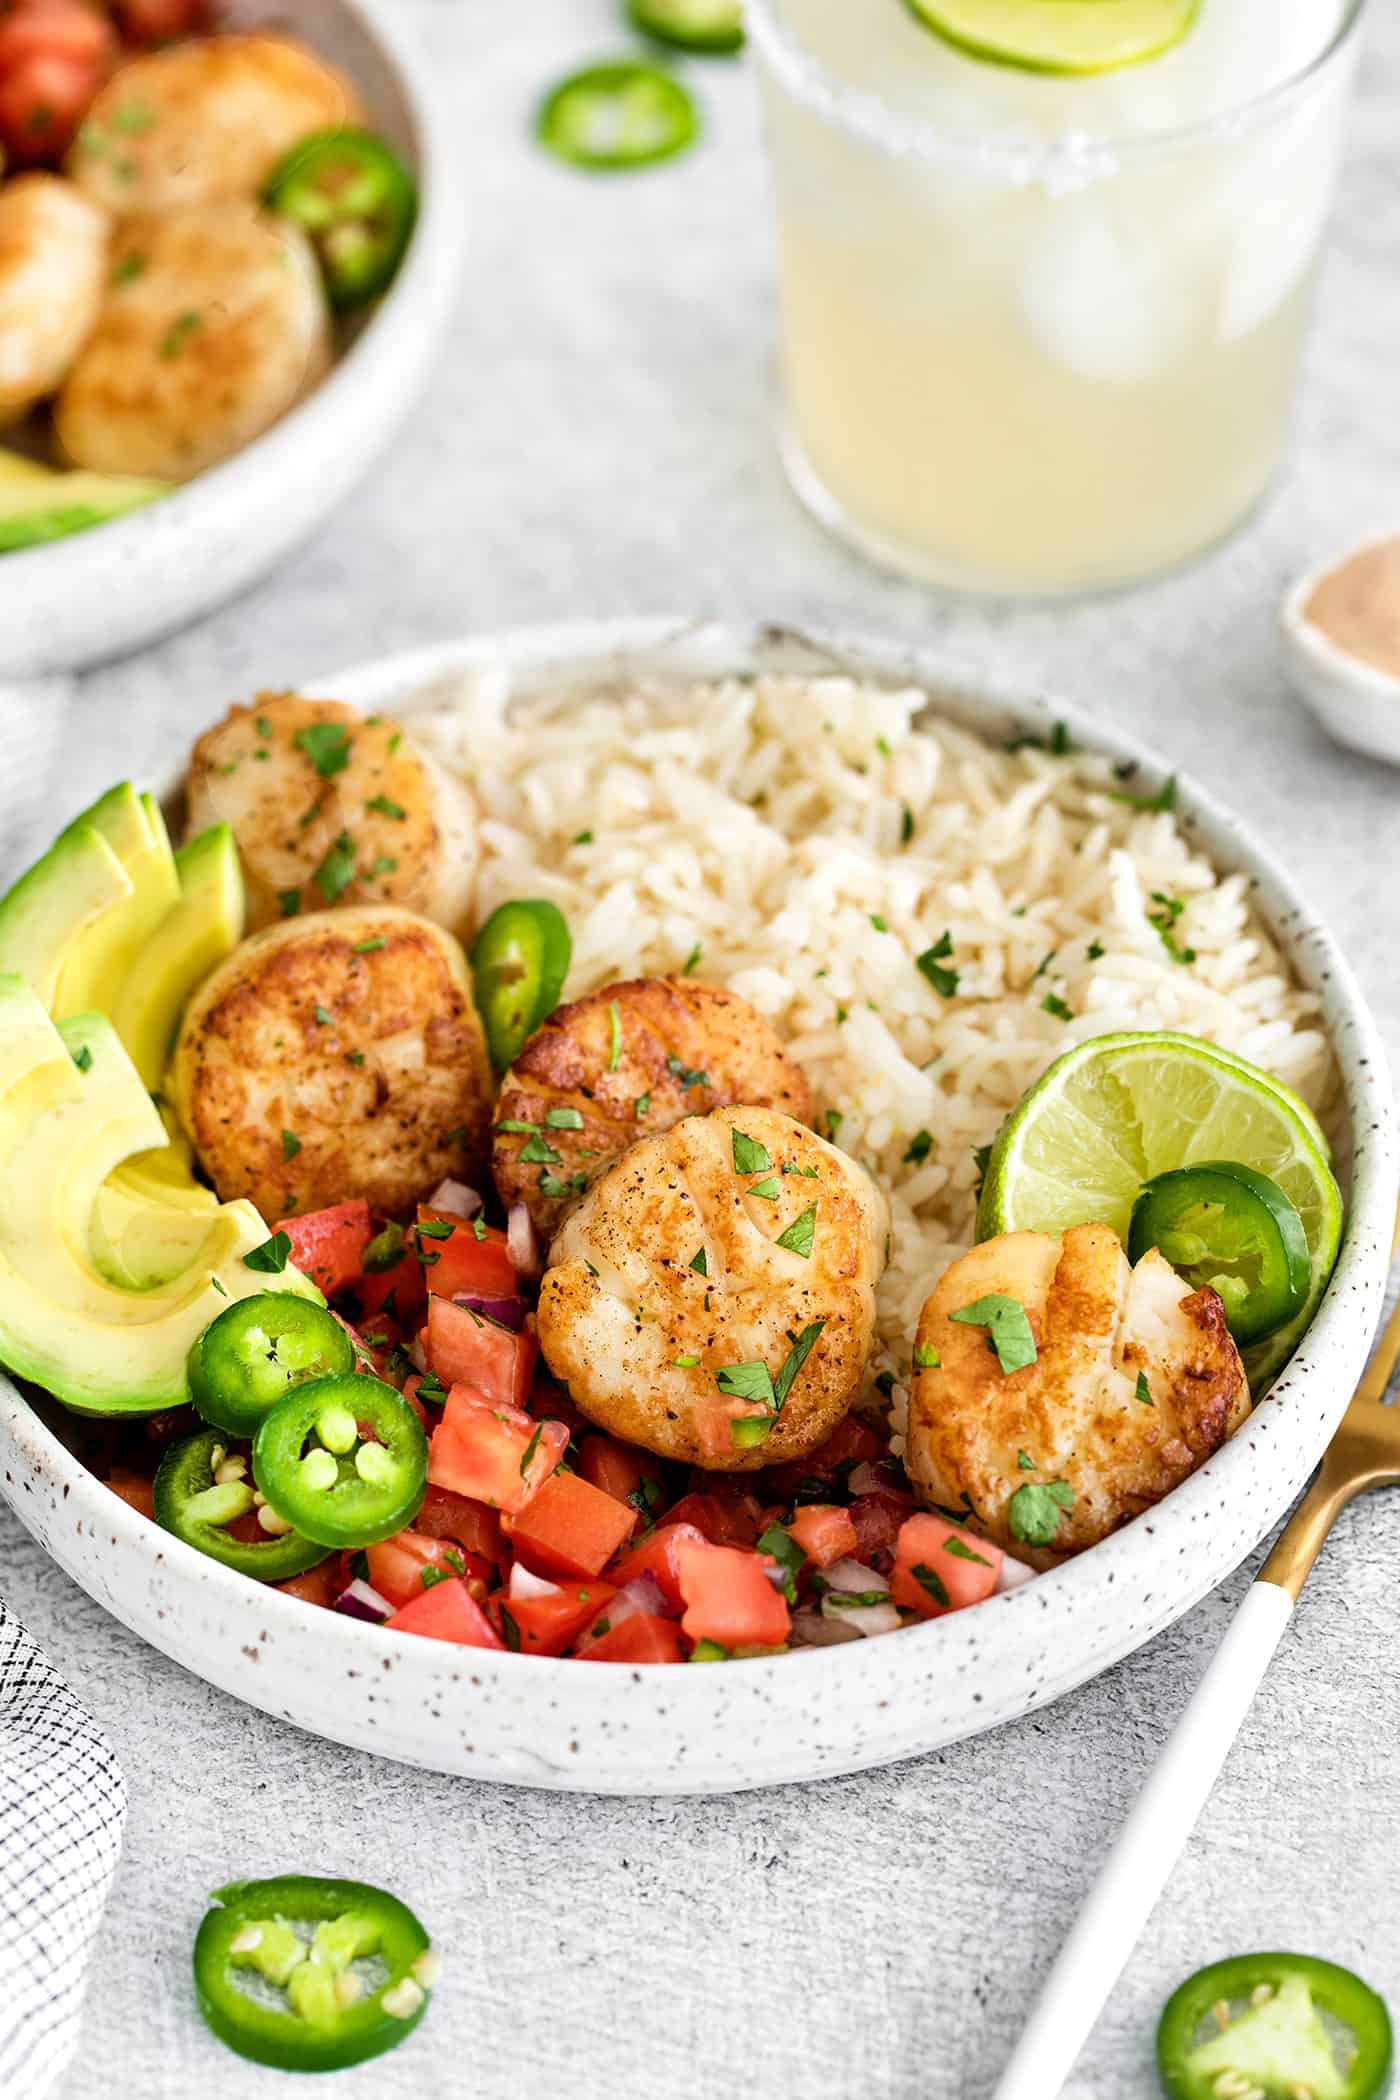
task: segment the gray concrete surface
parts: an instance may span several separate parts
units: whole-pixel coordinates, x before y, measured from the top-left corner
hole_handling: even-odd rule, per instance
[[[1222,552],[1148,590],[1070,609],[992,610],[940,601],[871,573],[821,535],[789,498],[770,444],[771,283],[752,81],[745,68],[698,74],[710,135],[694,158],[632,182],[590,182],[552,166],[527,141],[532,98],[558,72],[623,42],[602,0],[401,0],[430,41],[460,109],[469,264],[449,344],[399,443],[334,526],[269,584],[197,629],[84,681],[64,726],[50,809],[56,822],[117,773],[156,771],[224,701],[382,651],[473,628],[579,614],[699,608],[851,622],[940,643],[1010,683],[1063,692],[1144,734],[1234,802],[1326,907],[1400,1055],[1395,867],[1400,858],[1400,776],[1331,748],[1288,695],[1276,667],[1271,622],[1284,582],[1343,535],[1400,511],[1399,20],[1375,13],[1291,464],[1266,512]],[[45,1562],[7,1514],[0,1514],[0,1574],[7,1596],[113,1733],[132,1785],[131,1826],[67,2100],[259,2100],[285,2089],[277,2075],[239,2066],[203,2033],[189,1998],[188,1947],[205,1890],[228,1876],[297,1865],[382,1878],[417,1904],[447,1948],[446,1988],[412,2044],[336,2085],[347,2100],[554,2100],[684,2092],[693,2100],[980,2100],[1114,1828],[1221,1632],[1245,1574],[1124,1666],[1032,1721],[905,1767],[840,1783],[699,1803],[601,1803],[451,1783],[336,1749],[246,1711],[139,1644]],[[1400,1508],[1380,1498],[1343,1520],[1221,1785],[1079,2068],[1074,2100],[1135,2100],[1152,2092],[1150,2044],[1158,2006],[1182,1974],[1210,1956],[1251,1946],[1298,1945],[1355,1965],[1400,1997],[1396,1625]]]

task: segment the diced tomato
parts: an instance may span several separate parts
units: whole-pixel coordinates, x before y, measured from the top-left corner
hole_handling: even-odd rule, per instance
[[[686,1522],[674,1523],[669,1520],[622,1554],[608,1571],[608,1579],[621,1589],[643,1574],[654,1578],[669,1603],[678,1615],[684,1604],[676,1556],[678,1546],[686,1540],[704,1542],[706,1536],[696,1525]]]
[[[795,1494],[805,1481],[830,1477],[843,1467],[848,1469],[860,1463],[877,1461],[887,1455],[887,1444],[877,1431],[856,1415],[847,1415],[836,1427],[822,1445],[804,1459],[792,1461],[765,1471],[765,1479],[775,1496],[785,1498]]]
[[[113,1467],[105,1480],[108,1487],[131,1507],[148,1518],[154,1518],[152,1481],[145,1476],[125,1468]]]
[[[663,1520],[665,1525],[692,1525],[715,1544],[753,1544],[759,1535],[761,1508],[755,1496],[748,1494],[723,1496],[693,1493],[685,1496],[668,1511]]]
[[[850,1513],[844,1506],[810,1504],[798,1507],[786,1527],[809,1560],[821,1569],[840,1559],[857,1555],[858,1535]]]
[[[681,1593],[686,1607],[681,1628],[692,1640],[709,1639],[728,1649],[778,1646],[787,1641],[790,1625],[788,1607],[781,1593],[772,1586],[764,1570],[776,1565],[772,1557],[703,1541],[683,1540],[675,1549]]]
[[[563,1654],[588,1625],[604,1613],[615,1593],[611,1585],[591,1580],[560,1585],[550,1593],[525,1596],[502,1595],[493,1600],[502,1619],[508,1612],[519,1635],[520,1652],[557,1656]],[[505,1627],[508,1644],[515,1645]]]
[[[427,1430],[436,1417],[430,1418],[427,1406],[419,1396],[419,1389],[422,1383],[422,1376],[415,1372],[407,1376],[402,1389],[402,1395],[407,1404],[415,1411],[422,1426]]]
[[[376,1317],[361,1322],[360,1326],[350,1328],[360,1354],[369,1360],[376,1375],[392,1383],[398,1384],[395,1352],[402,1343],[401,1330],[394,1319],[382,1313]]]
[[[414,1633],[471,1647],[500,1650],[505,1646],[482,1606],[473,1596],[465,1581],[453,1578],[433,1585],[393,1614],[385,1623],[392,1630]]]
[[[387,1269],[361,1273],[356,1285],[362,1326],[386,1310],[406,1332],[414,1325],[416,1317],[425,1305],[427,1295],[423,1269],[411,1247],[406,1247],[404,1253]]]
[[[163,44],[205,30],[209,25],[211,10],[208,0],[118,0],[118,12],[126,37],[135,43]]]
[[[16,165],[55,164],[68,146],[97,91],[118,56],[117,38],[104,13],[80,0],[21,0],[0,14],[0,142]]]
[[[634,1512],[577,1474],[554,1472],[513,1517],[512,1542],[516,1556],[541,1575],[585,1577],[597,1576],[631,1534]]]
[[[893,1554],[901,1525],[914,1509],[913,1499],[880,1490],[859,1497],[850,1505],[849,1514],[856,1531],[857,1542],[856,1559],[889,1569],[888,1557],[881,1563],[878,1556]]]
[[[487,1586],[494,1578],[495,1570],[491,1561],[458,1546],[455,1540],[431,1537],[410,1528],[366,1548],[370,1583],[392,1606],[401,1607],[423,1591],[422,1575],[425,1568],[440,1568],[446,1573]]]
[[[894,1566],[889,1582],[893,1602],[929,1617],[937,1617],[985,1598],[994,1592],[1005,1555],[998,1547],[932,1513],[920,1512],[906,1518],[899,1531]]]
[[[330,1298],[358,1281],[362,1273],[363,1256],[373,1234],[368,1203],[362,1199],[354,1200],[281,1221],[273,1229],[287,1233],[291,1241],[291,1261]]]
[[[346,1574],[343,1556],[335,1553],[318,1565],[272,1586],[284,1593],[320,1607],[330,1607],[346,1586]]]
[[[600,1434],[592,1433],[582,1435],[579,1446],[581,1471],[585,1479],[631,1509],[634,1514],[633,1531],[642,1522],[647,1511],[662,1504],[665,1495],[663,1462],[652,1454]]]
[[[476,1227],[448,1212],[424,1205],[418,1209],[419,1223],[448,1223],[454,1228],[449,1238],[422,1237],[419,1245],[428,1293],[451,1299],[459,1293],[473,1297],[501,1299],[518,1294],[518,1277],[508,1250],[507,1235],[499,1229],[482,1226],[479,1237]]]
[[[560,1461],[569,1441],[563,1424],[535,1420],[515,1408],[493,1404],[482,1392],[458,1383],[449,1392],[443,1415],[429,1442],[429,1481],[512,1515],[537,1494]]]
[[[599,1637],[579,1646],[576,1652],[579,1658],[601,1662],[658,1663],[680,1663],[683,1659],[679,1630],[674,1621],[653,1614],[637,1613],[614,1625]]]
[[[466,1551],[498,1566],[503,1558],[500,1520],[496,1511],[477,1501],[430,1482],[413,1527],[421,1537],[450,1539]]]
[[[559,1386],[542,1373],[541,1365],[537,1363],[535,1380],[528,1404],[529,1411],[536,1419],[547,1418],[563,1422],[572,1436],[581,1436],[589,1432],[592,1425]]]
[[[534,1335],[514,1333],[447,1299],[433,1295],[429,1301],[425,1348],[428,1362],[444,1386],[469,1385],[495,1403],[522,1410],[531,1390],[537,1347]]]

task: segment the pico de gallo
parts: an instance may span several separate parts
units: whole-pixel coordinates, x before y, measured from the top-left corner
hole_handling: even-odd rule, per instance
[[[195,1407],[126,1428],[106,1474],[110,1487],[187,1543],[239,1572],[348,1617],[469,1647],[600,1662],[659,1663],[719,1661],[874,1635],[982,1600],[1023,1573],[999,1548],[947,1517],[920,1508],[882,1430],[852,1414],[805,1460],[729,1476],[682,1467],[599,1431],[574,1405],[540,1360],[532,1316],[540,1262],[529,1236],[487,1222],[476,1192],[449,1182],[406,1224],[376,1218],[360,1199],[283,1220],[248,1260],[273,1280],[292,1263],[326,1295],[326,1307],[272,1290],[234,1303],[200,1335],[190,1365]]]

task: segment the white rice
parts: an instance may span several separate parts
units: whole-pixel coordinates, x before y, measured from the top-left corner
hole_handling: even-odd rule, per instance
[[[991,1143],[1006,1113],[1060,1052],[1095,1034],[1152,1027],[1190,1031],[1252,1059],[1322,1109],[1333,1071],[1316,998],[1299,987],[1250,905],[1246,876],[1222,873],[1185,840],[1172,813],[1125,806],[1108,759],[996,747],[945,720],[913,725],[929,696],[830,678],[763,677],[686,688],[649,683],[509,697],[501,681],[483,678],[421,697],[414,732],[473,788],[482,810],[481,912],[514,895],[552,898],[573,929],[572,998],[616,978],[681,972],[731,987],[766,1015],[810,1076],[820,1109],[840,1114],[839,1141],[891,1195],[893,1255],[879,1294],[880,1369],[904,1383],[918,1310],[939,1274],[973,1239],[978,1147]],[[1174,961],[1149,918],[1155,891],[1186,900],[1172,933],[1195,963]],[[914,962],[947,932],[957,995],[941,997]],[[933,1140],[922,1162],[904,1158],[920,1130]],[[1073,1010],[1069,1021],[1042,1006],[1049,994]]]

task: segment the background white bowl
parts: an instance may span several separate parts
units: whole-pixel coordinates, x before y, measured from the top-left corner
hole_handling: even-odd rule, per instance
[[[391,290],[367,317],[322,383],[283,419],[242,451],[150,506],[62,541],[0,557],[0,625],[7,677],[75,670],[137,648],[228,600],[274,566],[341,502],[409,407],[446,323],[456,276],[463,202],[445,126],[427,65],[400,28],[389,0],[235,0],[226,15],[234,28],[270,23],[295,33],[350,73],[366,106],[368,122],[393,142],[417,172],[421,207],[412,240]]]
[[[1319,993],[1343,1074],[1349,1139],[1347,1225],[1337,1268],[1322,1308],[1293,1360],[1236,1438],[1159,1506],[1065,1567],[954,1616],[874,1640],[703,1669],[611,1666],[468,1650],[353,1623],[250,1584],[142,1519],[78,1463],[61,1438],[71,1421],[54,1407],[50,1427],[0,1375],[0,1489],[27,1528],[96,1601],[187,1668],[253,1704],[328,1737],[437,1770],[554,1789],[650,1793],[716,1792],[853,1771],[933,1748],[1037,1709],[1142,1645],[1222,1580],[1279,1518],[1317,1461],[1360,1375],[1381,1303],[1396,1199],[1397,1137],[1383,1050],[1345,961],[1285,876],[1205,794],[1181,785],[1180,821],[1217,860],[1252,876],[1256,902],[1302,979]],[[635,663],[690,676],[767,668],[838,669],[928,686],[939,710],[998,739],[1064,718],[1078,741],[1161,775],[1149,756],[1055,702],[1007,703],[917,651],[765,628],[722,628],[649,621],[604,623],[444,645],[313,683],[360,705],[391,709],[435,679],[504,663],[518,685],[622,671]]]

